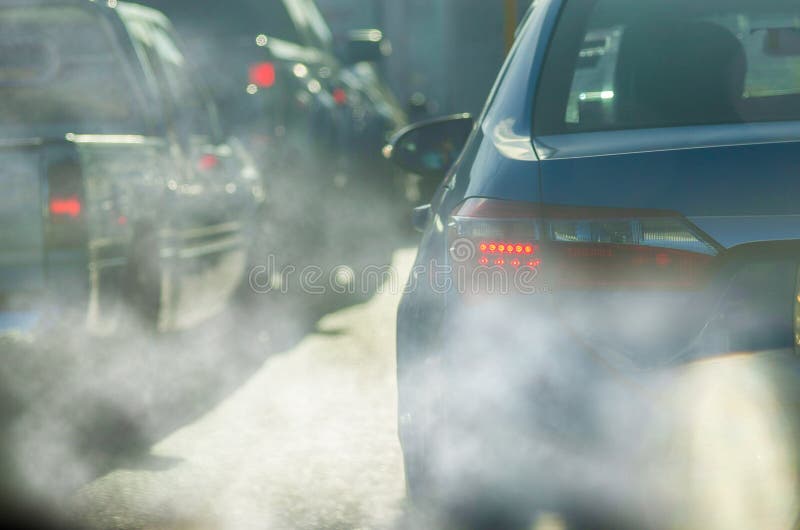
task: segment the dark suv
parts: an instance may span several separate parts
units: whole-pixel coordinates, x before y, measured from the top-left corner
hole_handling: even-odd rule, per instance
[[[110,4],[75,0],[53,0],[31,4],[25,0],[1,0],[0,5],[0,97],[5,103],[0,114],[0,240],[0,314],[19,314],[32,327],[75,316],[92,331],[108,333],[115,329],[124,302],[150,323],[165,331],[194,324],[220,310],[244,277],[248,235],[264,195],[254,163],[238,141],[221,135],[214,106],[201,84],[185,67],[186,59],[168,20],[159,12],[129,3]]]

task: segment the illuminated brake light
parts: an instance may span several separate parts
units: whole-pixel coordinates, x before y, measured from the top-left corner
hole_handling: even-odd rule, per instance
[[[700,232],[684,218],[672,212],[645,210],[548,206],[510,201],[483,199],[468,199],[452,213],[448,226],[451,246],[462,240],[470,241],[476,255],[467,262],[459,261],[459,266],[469,269],[477,267],[501,268],[510,272],[527,268],[543,273],[536,278],[561,288],[601,288],[612,287],[653,288],[696,288],[703,284],[720,249],[719,245]]]
[[[336,104],[341,106],[346,104],[348,99],[347,94],[345,90],[341,88],[335,88],[332,94],[334,100]]]
[[[82,211],[82,204],[77,196],[70,196],[72,197],[57,198],[55,197],[50,199],[49,208],[50,214],[55,216],[75,218],[79,217]]]
[[[203,171],[209,171],[215,168],[219,165],[219,159],[216,155],[210,154],[204,154],[198,161],[197,166],[198,170]]]
[[[249,71],[249,82],[259,88],[270,88],[274,86],[276,82],[276,71],[274,63],[267,62],[255,64],[250,66]]]
[[[522,262],[521,258],[535,253],[538,247],[530,244],[511,242],[484,242],[479,243],[478,248],[481,255],[478,259],[479,264],[484,265],[488,264],[490,260],[488,256],[495,255],[503,255],[515,257],[508,262],[515,268],[520,266]],[[506,260],[496,259],[494,265],[505,265]]]

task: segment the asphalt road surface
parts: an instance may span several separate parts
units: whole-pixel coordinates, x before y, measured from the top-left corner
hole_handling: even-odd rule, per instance
[[[2,338],[0,419],[4,421],[2,474],[5,490],[24,490],[33,500],[78,520],[81,528],[221,530],[258,529],[380,530],[397,528],[404,515],[405,494],[401,452],[397,437],[394,322],[399,295],[397,285],[385,285],[369,298],[326,301],[314,312],[308,297],[292,302],[279,296],[257,301],[258,310],[237,309],[184,336],[132,339],[126,343],[89,341],[73,334],[53,345],[29,344],[21,337]],[[669,434],[660,438],[662,458],[641,472],[650,474],[644,500],[664,506],[659,497],[679,503],[654,527],[720,529],[793,528],[800,503],[799,457],[800,363],[792,351],[721,357],[676,370],[662,386],[657,408],[672,422]],[[400,279],[406,276],[413,260],[413,250],[395,251],[392,261]],[[533,527],[539,530],[564,528],[557,515],[543,514]]]
[[[287,351],[270,355],[248,380],[210,411],[154,444],[145,457],[112,471],[83,486],[72,499],[71,511],[93,529],[174,528],[366,529],[391,527],[401,512],[404,495],[402,460],[396,429],[396,396],[393,323],[399,294],[388,289],[363,304],[326,315],[311,333]],[[404,276],[413,261],[413,251],[396,252],[393,263]]]

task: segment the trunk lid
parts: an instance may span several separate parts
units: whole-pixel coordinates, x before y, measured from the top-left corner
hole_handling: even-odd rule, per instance
[[[557,291],[555,299],[563,321],[585,342],[600,350],[617,354],[635,364],[678,357],[698,348],[717,352],[793,345],[791,318],[800,253],[784,252],[771,259],[771,253],[758,250],[770,242],[800,240],[800,149],[799,129],[783,125],[757,126],[749,125],[666,130],[614,132],[543,138],[536,145],[542,158],[541,173],[542,202],[547,205],[633,209],[674,213],[674,217],[688,220],[705,238],[719,245],[720,253],[714,260],[720,264],[713,279],[696,289],[633,289],[629,288],[567,289]],[[732,340],[738,328],[753,331]],[[756,330],[770,329],[775,331],[768,338]],[[733,252],[728,249],[745,246],[749,252]],[[727,324],[720,326],[719,319],[727,319]]]

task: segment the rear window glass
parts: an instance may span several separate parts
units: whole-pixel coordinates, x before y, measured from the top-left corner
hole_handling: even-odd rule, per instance
[[[534,129],[538,135],[604,130],[795,120],[800,120],[800,2],[785,0],[677,0],[670,2],[655,0],[569,0],[565,5],[548,54],[538,93]]]
[[[77,7],[63,6],[57,7],[31,6],[0,8],[0,126],[25,126],[60,125],[76,132],[88,130],[91,124],[118,124],[133,121],[138,114],[131,87],[108,24],[98,15],[89,10]]]

